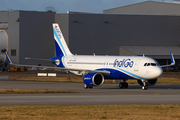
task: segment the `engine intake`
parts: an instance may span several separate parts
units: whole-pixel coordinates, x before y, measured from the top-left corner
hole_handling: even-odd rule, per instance
[[[147,86],[151,86],[156,84],[157,83],[157,79],[153,79],[151,80],[147,80],[146,85]],[[143,82],[141,80],[137,80],[137,81],[139,84],[139,85],[143,86]]]
[[[84,83],[88,86],[96,86],[100,85],[104,83],[104,76],[102,74],[98,73],[89,73],[87,74],[83,77],[83,79]]]

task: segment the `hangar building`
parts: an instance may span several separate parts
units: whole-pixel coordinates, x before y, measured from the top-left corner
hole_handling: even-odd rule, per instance
[[[147,1],[135,4],[125,6],[116,8],[114,8],[106,10],[103,11],[104,14],[129,14],[133,15],[131,14],[138,15],[180,15],[180,9],[179,4],[180,6],[180,1],[176,0],[172,2],[162,1]]]
[[[25,57],[39,58],[43,58],[47,59],[51,57],[55,56],[53,36],[52,23],[56,22],[60,24],[61,29],[70,49],[73,54],[87,54],[91,55],[94,53],[97,55],[143,55],[148,56],[154,58],[161,64],[166,64],[170,63],[170,57],[169,52],[173,52],[176,60],[176,68],[177,70],[180,58],[180,15],[178,13],[180,7],[180,3],[147,1],[145,2],[123,7],[106,10],[104,10],[104,14],[97,14],[85,13],[71,12],[60,14],[52,12],[21,11],[4,11],[0,12],[0,29],[7,31],[9,38],[9,51],[8,53],[11,59],[14,63],[25,64],[34,64],[36,65],[40,63],[43,65],[52,65],[52,64],[45,62],[28,60],[24,60]],[[158,14],[154,14],[157,12],[149,10],[152,6],[154,10],[155,9],[160,9]],[[171,10],[171,12],[165,12],[161,9]],[[2,27],[4,23],[9,25],[5,27]],[[147,11],[143,10],[143,9],[147,8]],[[173,5],[177,6],[179,7],[173,7]],[[134,10],[137,13],[133,13]]]

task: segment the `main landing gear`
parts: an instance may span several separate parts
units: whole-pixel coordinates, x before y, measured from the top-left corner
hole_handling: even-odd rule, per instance
[[[125,88],[125,89],[128,88],[128,82],[127,84],[126,80],[122,80],[124,81],[119,83],[119,87],[120,89]]]
[[[85,89],[89,89],[87,88],[91,89],[94,87],[92,86],[88,86],[85,84],[83,84],[83,86]]]

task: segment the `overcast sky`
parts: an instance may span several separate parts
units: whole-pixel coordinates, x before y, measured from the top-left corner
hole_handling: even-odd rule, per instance
[[[0,11],[6,11],[9,9],[18,10],[37,11],[45,11],[45,8],[49,7],[53,7],[56,9],[57,13],[65,13],[68,11],[80,12],[99,13],[103,13],[103,10],[109,9],[122,6],[129,5],[141,2],[147,1],[149,0],[0,0]],[[152,0],[155,1],[173,1],[171,0]]]

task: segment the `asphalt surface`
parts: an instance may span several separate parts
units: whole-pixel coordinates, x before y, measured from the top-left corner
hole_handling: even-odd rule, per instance
[[[100,105],[98,104],[105,105],[111,105],[118,104],[116,105],[131,104],[180,104],[180,85],[160,85],[150,86],[148,90],[141,90],[141,86],[137,85],[134,85],[130,84],[128,89],[119,89],[118,84],[102,84],[104,85],[97,87],[92,88],[94,89],[84,89],[82,83],[76,83],[54,82],[48,82],[26,81],[12,81],[0,80],[0,89],[17,89],[40,90],[61,90],[75,92],[79,92],[77,93],[48,93],[30,94],[32,93],[26,94],[0,94],[0,106],[15,106],[23,105],[21,106],[28,105]]]

